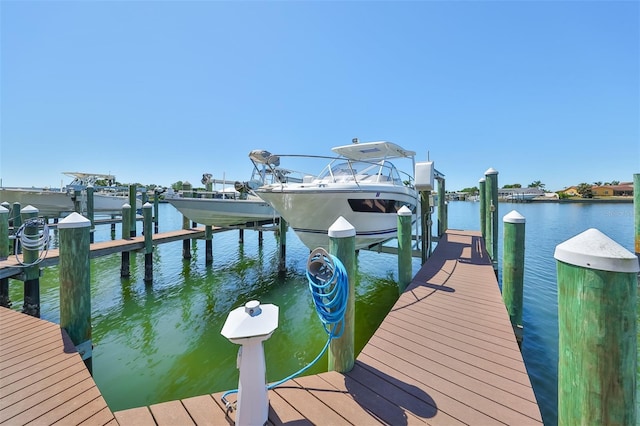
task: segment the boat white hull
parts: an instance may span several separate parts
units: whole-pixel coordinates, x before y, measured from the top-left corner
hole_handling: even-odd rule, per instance
[[[0,202],[7,202],[12,205],[17,202],[21,204],[21,208],[30,205],[38,209],[40,216],[51,217],[59,217],[64,216],[74,211],[74,201],[71,193],[52,190],[38,189],[4,188],[0,188]],[[121,213],[123,204],[130,202],[128,196],[108,195],[98,193],[94,193],[94,214],[117,214]],[[83,211],[86,211],[86,193],[83,192],[80,196],[81,207]],[[142,207],[141,203],[138,199],[136,205],[137,210]]]
[[[275,210],[266,202],[256,197],[247,199],[201,198],[167,198],[166,201],[172,205],[182,214],[190,220],[199,224],[221,227],[244,225],[248,222],[253,222],[269,220],[273,220],[279,217]]]
[[[342,215],[356,230],[355,244],[357,250],[397,237],[397,208],[406,205],[413,209],[417,202],[417,193],[413,188],[387,185],[332,185],[330,189],[313,185],[301,187],[292,187],[273,185],[267,189],[261,188],[256,192],[259,196],[270,203],[275,208],[294,230],[302,242],[311,250],[320,247],[329,248],[328,228]],[[382,200],[395,200],[393,211],[384,212],[368,211],[354,211],[348,200],[354,204],[361,205],[366,201],[353,201],[354,200],[368,200],[372,203]]]

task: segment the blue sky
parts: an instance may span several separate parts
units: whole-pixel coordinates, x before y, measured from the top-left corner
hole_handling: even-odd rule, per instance
[[[636,1],[315,1],[1,1],[0,6],[1,65],[0,72],[0,176],[5,186],[59,186],[65,171],[113,173],[120,182],[164,185],[187,180],[198,186],[203,173],[212,173],[215,178],[248,179],[252,167],[247,154],[254,148],[282,154],[329,154],[332,146],[347,144],[356,137],[362,141],[389,140],[418,153],[417,161],[432,160],[445,177],[448,191],[475,186],[490,166],[499,171],[499,185],[542,181],[550,191],[593,181],[631,181],[640,168],[640,2]]]

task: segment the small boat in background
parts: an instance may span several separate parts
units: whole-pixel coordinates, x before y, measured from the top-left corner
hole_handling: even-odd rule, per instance
[[[269,170],[264,168],[261,170],[255,169],[249,182],[231,181],[224,179],[213,179],[211,174],[205,173],[202,179],[203,184],[212,186],[211,191],[202,191],[182,190],[177,192],[169,188],[165,194],[165,201],[169,203],[183,215],[191,221],[199,224],[220,227],[240,227],[259,222],[275,221],[279,216],[270,204],[253,194],[253,188],[257,187],[270,180],[272,175]],[[223,185],[219,190],[216,185]]]
[[[86,189],[90,184],[94,189],[94,214],[121,214],[123,204],[129,203],[128,193],[113,186],[115,182],[115,176],[108,174],[102,174],[75,172],[64,172],[63,174],[74,178],[71,182],[62,188],[52,188],[0,187],[0,202],[6,202],[12,205],[17,202],[23,207],[30,205],[38,209],[40,216],[55,218],[65,216],[75,211],[75,203],[79,201],[81,212],[86,212]],[[142,203],[137,199],[136,209],[142,208]],[[97,185],[98,182],[104,182],[108,185]],[[78,200],[76,191],[80,191]]]
[[[339,157],[322,157],[330,161],[318,176],[308,175],[296,183],[290,179],[281,179],[276,182],[264,185],[253,190],[259,197],[270,203],[291,226],[304,244],[311,250],[319,247],[328,248],[328,229],[341,215],[356,229],[355,244],[357,249],[370,247],[393,238],[397,236],[397,210],[406,205],[413,213],[414,222],[418,205],[418,192],[414,186],[415,152],[406,150],[394,143],[383,141],[360,143],[355,138],[352,144],[331,148]],[[275,155],[263,150],[255,150],[248,154],[253,163],[271,166],[279,163],[282,157],[306,157],[302,155]],[[408,159],[411,164],[411,173],[401,173],[390,159]],[[306,156],[310,158],[319,158],[319,156]]]

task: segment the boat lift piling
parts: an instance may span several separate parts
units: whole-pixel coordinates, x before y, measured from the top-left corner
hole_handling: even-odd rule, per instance
[[[159,196],[162,191],[158,191],[158,189],[154,189],[154,202],[153,200],[154,212],[153,218],[154,224],[154,233],[158,233],[159,231]]]
[[[503,243],[502,292],[503,300],[507,309],[516,339],[521,349],[523,336],[523,299],[524,277],[525,239],[525,227],[526,219],[519,213],[515,209],[503,217]]]
[[[92,372],[91,298],[90,275],[90,230],[91,222],[78,213],[73,213],[59,222],[60,242],[59,278],[60,282],[60,327],[65,329],[82,358],[90,373]]]
[[[486,248],[494,266],[494,270],[497,270],[498,244],[498,171],[490,167],[485,173],[486,184],[485,188],[486,204],[485,206],[486,210]]]
[[[445,186],[445,179],[440,176],[437,177],[438,187],[438,238],[440,238],[448,228],[447,210],[447,206]]]
[[[94,215],[94,188],[90,183],[86,189],[87,203],[86,201],[87,209],[87,217],[91,223],[90,239],[90,243],[94,243],[95,220]]]
[[[130,219],[131,217],[130,212],[132,209],[131,205],[125,203],[122,207],[122,221],[121,236],[122,240],[127,240],[131,239],[130,230]],[[126,278],[130,277],[130,252],[124,249],[121,254],[121,278]]]
[[[137,202],[136,197],[136,185],[129,185],[129,204],[131,208],[129,212],[129,223],[130,237],[136,237],[136,227],[137,223],[136,220],[136,216],[137,212],[136,211]]]
[[[9,217],[9,210],[5,207],[0,205],[0,260],[8,259],[9,253],[9,235],[8,231]],[[9,294],[9,278],[0,278],[0,306],[9,308],[11,305]]]
[[[191,259],[192,255],[191,254],[191,242],[188,238],[183,241],[183,248],[182,252],[183,256],[183,259]],[[184,181],[182,185],[182,191],[183,197],[192,197],[192,185],[188,181]],[[182,229],[190,229],[190,219],[183,215],[183,220]]]
[[[279,261],[278,272],[281,274],[286,271],[286,235],[288,226],[286,220],[281,217],[279,221]]]
[[[634,187],[633,191],[634,195],[634,211],[635,233],[635,253],[638,258],[640,263],[640,173],[634,175]]]
[[[415,188],[419,191],[421,204],[420,208],[421,232],[421,252],[422,264],[431,256],[431,228],[432,224],[431,213],[431,193],[434,187],[434,178],[435,174],[434,163],[431,161],[415,163]]]
[[[14,231],[20,228],[22,224],[21,213],[21,204],[18,202],[14,202],[12,210],[12,224]],[[12,249],[14,253],[20,253],[19,244],[14,238],[13,245]]]
[[[147,202],[143,206],[143,228],[145,252],[145,271],[144,280],[147,284],[153,282],[153,263],[152,218],[152,205]]]
[[[23,247],[23,263],[25,264],[24,273],[24,300],[22,312],[29,315],[40,318],[40,285],[39,281],[40,273],[40,269],[38,265],[39,251],[39,247]],[[38,234],[38,224],[29,220],[37,219],[39,211],[34,207],[30,205],[25,207],[21,210],[22,222],[24,226],[23,232],[27,240],[33,240]],[[16,239],[16,244],[20,243]]]
[[[329,244],[329,253],[337,258],[344,265],[349,283],[348,298],[343,321],[341,325],[343,331],[341,336],[331,339],[328,356],[328,370],[344,373],[351,371],[354,365],[355,359],[355,290],[356,256],[355,243],[356,229],[346,220],[341,216],[328,228]]]
[[[479,200],[480,222],[480,230],[483,238],[486,242],[486,224],[487,220],[486,209],[486,178],[482,177],[484,178],[479,179],[479,194],[478,196]]]
[[[398,212],[398,282],[399,294],[402,294],[405,290],[407,286],[411,281],[413,276],[412,271],[412,219],[412,213],[410,209],[403,205]]]

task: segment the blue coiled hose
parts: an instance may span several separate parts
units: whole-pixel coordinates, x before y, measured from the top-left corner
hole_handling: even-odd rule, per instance
[[[332,339],[341,337],[344,331],[344,317],[347,305],[349,290],[348,276],[345,267],[338,258],[330,254],[322,248],[317,248],[311,252],[308,260],[306,273],[308,281],[308,287],[312,296],[318,316],[328,336],[327,341],[321,351],[312,362],[298,371],[278,381],[268,385],[267,389],[272,389],[294,378],[303,373],[316,363],[325,353]],[[229,410],[232,406],[226,399],[229,394],[238,393],[238,388],[224,393],[221,400]]]

